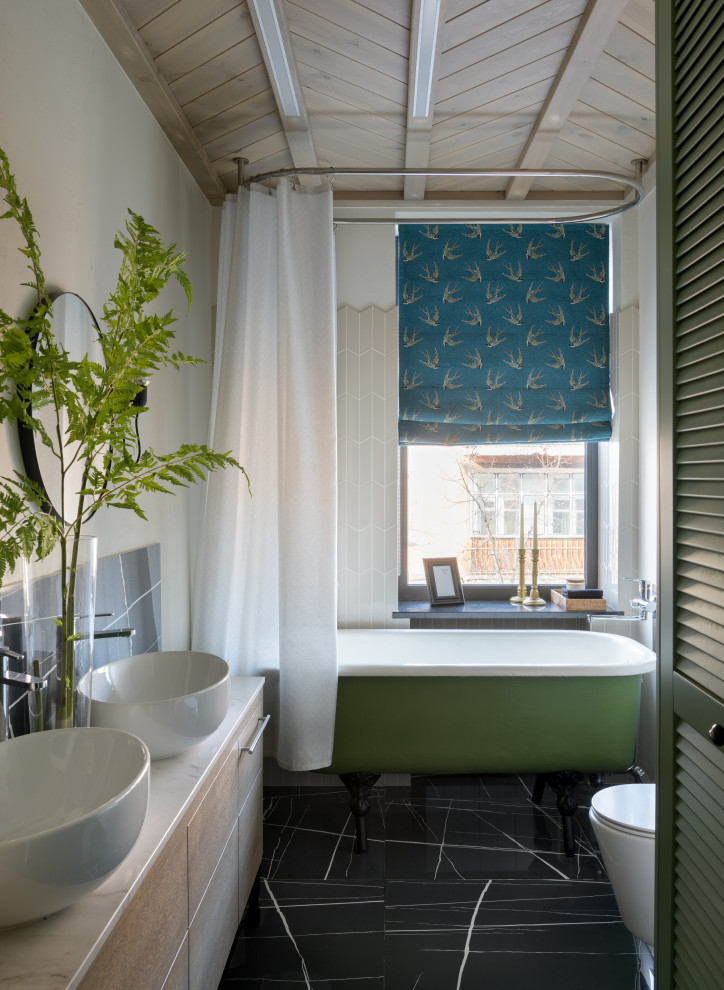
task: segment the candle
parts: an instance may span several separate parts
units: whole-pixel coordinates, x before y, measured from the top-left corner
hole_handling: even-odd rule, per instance
[[[525,543],[524,520],[524,507],[523,502],[521,502],[520,509],[520,540],[519,549],[524,550],[525,548]]]
[[[537,501],[534,504],[533,529],[533,541],[532,548],[535,552],[538,548],[538,516]]]

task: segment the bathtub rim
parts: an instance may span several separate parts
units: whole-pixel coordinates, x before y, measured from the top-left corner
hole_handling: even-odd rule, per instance
[[[425,637],[430,643],[452,637],[467,641],[471,636],[498,640],[519,639],[524,643],[534,637],[557,637],[568,641],[586,637],[589,643],[615,646],[614,659],[559,663],[532,659],[516,662],[484,663],[465,661],[442,663],[435,661],[421,661],[393,662],[388,658],[380,659],[381,644],[372,647],[372,653],[377,659],[372,661],[344,658],[342,650],[338,650],[338,677],[439,677],[450,676],[473,677],[597,677],[626,676],[649,673],[655,670],[657,659],[655,653],[636,640],[615,634],[582,630],[457,629],[445,630],[371,629],[338,629],[338,645],[346,639],[360,636],[374,640],[389,639],[392,644],[399,638],[401,645],[405,638]]]

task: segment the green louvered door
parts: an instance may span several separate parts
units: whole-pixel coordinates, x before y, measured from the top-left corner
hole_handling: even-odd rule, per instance
[[[724,987],[724,745],[711,726],[724,726],[724,58],[724,2],[720,0],[657,0],[657,168],[659,287],[661,478],[661,565],[659,607],[660,715],[658,806],[656,967],[657,990],[710,990]]]

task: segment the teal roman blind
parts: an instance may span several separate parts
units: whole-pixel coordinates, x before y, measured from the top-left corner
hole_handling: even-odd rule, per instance
[[[399,384],[399,443],[456,444],[608,440],[612,431],[609,383],[609,234],[607,224],[426,225],[401,228],[398,239]]]

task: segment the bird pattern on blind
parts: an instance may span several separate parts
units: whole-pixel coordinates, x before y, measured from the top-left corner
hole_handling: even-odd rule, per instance
[[[463,444],[482,443],[599,441],[611,438],[611,415],[609,369],[609,229],[604,223],[488,224],[427,225],[400,229],[398,241],[399,385],[399,443]]]

